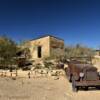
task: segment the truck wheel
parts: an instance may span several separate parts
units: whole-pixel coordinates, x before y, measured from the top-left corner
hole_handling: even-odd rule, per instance
[[[72,86],[73,92],[77,92],[78,91],[78,87],[76,85],[74,77],[72,77]]]
[[[96,86],[96,88],[100,90],[100,86]]]
[[[87,91],[88,89],[88,87],[83,88]]]
[[[70,74],[68,77],[69,82],[72,82],[72,78]]]
[[[72,75],[70,74],[70,70],[71,69],[67,68],[67,74],[69,82],[72,82]]]

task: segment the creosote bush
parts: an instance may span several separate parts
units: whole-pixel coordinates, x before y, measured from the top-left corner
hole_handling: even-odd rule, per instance
[[[66,46],[65,49],[65,53],[64,57],[68,59],[72,57],[93,57],[94,55],[94,50],[91,48],[84,46],[80,44],[76,44],[75,46]]]
[[[5,69],[5,68],[12,69],[16,68],[17,66],[16,67],[17,63],[16,60],[17,56],[16,58],[16,53],[18,49],[16,43],[12,40],[10,38],[3,36],[1,37],[0,38],[0,68]]]
[[[54,64],[52,62],[48,61],[44,61],[45,68],[52,69],[54,68]]]

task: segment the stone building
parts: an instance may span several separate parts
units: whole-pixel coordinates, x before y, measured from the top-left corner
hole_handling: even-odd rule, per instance
[[[64,40],[61,39],[50,35],[46,35],[42,37],[40,37],[36,39],[31,40],[26,43],[25,42],[25,46],[29,48],[30,50],[31,59],[43,58],[50,57],[55,57],[62,56],[64,53]]]
[[[93,58],[92,59],[92,63],[96,68],[97,66],[98,71],[100,71],[100,50],[95,50],[94,52],[95,54]]]

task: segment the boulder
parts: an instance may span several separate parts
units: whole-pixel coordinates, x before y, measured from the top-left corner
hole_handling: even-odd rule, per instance
[[[58,80],[60,78],[57,76],[53,76],[53,77],[54,80]]]
[[[52,72],[51,70],[51,76],[57,76],[57,71],[53,70]]]
[[[48,76],[52,76],[50,72],[48,72]]]

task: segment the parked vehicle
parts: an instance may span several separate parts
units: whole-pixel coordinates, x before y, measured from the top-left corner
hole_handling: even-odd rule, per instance
[[[88,87],[100,87],[100,72],[97,72],[97,68],[95,67],[91,64],[81,62],[76,60],[71,60],[73,61],[68,62],[68,68],[65,69],[69,82],[72,82],[72,87],[73,91],[78,91],[79,87],[84,87],[82,88],[88,89]]]

